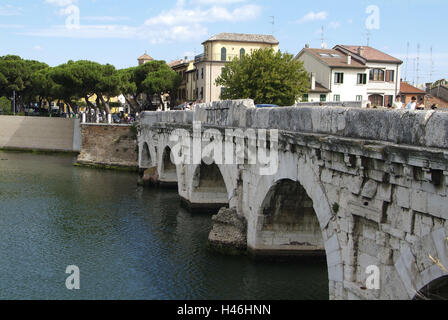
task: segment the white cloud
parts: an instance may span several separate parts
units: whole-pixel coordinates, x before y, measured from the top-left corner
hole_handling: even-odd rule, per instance
[[[300,24],[308,22],[323,20],[326,20],[328,16],[328,13],[325,11],[314,13],[316,12],[310,12],[308,13],[300,19],[296,22]]]
[[[81,20],[87,21],[106,22],[127,21],[131,19],[129,17],[111,16],[83,16],[82,15]]]
[[[334,21],[333,21],[329,23],[329,28],[332,29],[337,29],[341,26],[340,22]]]
[[[32,48],[36,51],[42,51],[43,49],[40,45],[36,45]]]
[[[14,16],[21,15],[22,13],[22,8],[13,6],[11,5],[0,5],[0,16]]]
[[[71,5],[77,2],[77,0],[45,0],[45,3],[51,5],[60,6],[58,7],[63,7]]]
[[[62,25],[38,30],[30,30],[21,34],[32,36],[44,37],[89,38],[144,39],[154,43],[181,41],[183,42],[204,40],[208,33],[207,25],[218,22],[224,22],[231,23],[254,20],[260,16],[262,10],[261,6],[249,3],[250,0],[177,0],[176,5],[170,9],[148,18],[141,26],[130,26],[114,24],[85,25],[81,23],[80,28],[69,30]],[[114,22],[129,19],[124,17],[96,16],[89,16],[83,17],[81,14],[81,21],[93,21],[101,23]],[[74,4],[78,0],[45,0],[45,2],[59,7],[59,14],[64,14],[64,6]]]

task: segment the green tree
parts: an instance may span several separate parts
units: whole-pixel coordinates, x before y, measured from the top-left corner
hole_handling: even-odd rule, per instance
[[[10,114],[11,112],[11,102],[8,98],[4,97],[0,97],[0,115],[1,113],[6,114]]]
[[[29,60],[25,60],[17,56],[8,55],[6,56],[0,57],[0,96],[4,96],[10,99],[13,97],[13,91],[16,95],[17,106],[21,108],[34,101],[34,96],[35,92],[33,89],[32,77],[34,73],[48,67],[46,64],[37,61]]]
[[[276,52],[272,49],[261,49],[255,51],[250,55],[246,54],[241,59],[236,58],[224,67],[221,75],[216,79],[216,85],[223,87],[221,97],[222,100],[243,99],[253,99],[256,104],[273,104],[283,106],[288,106],[292,105],[309,90],[309,75],[304,68],[302,62],[295,59],[291,54]]]
[[[109,64],[103,65],[95,62],[84,60],[78,61],[70,61],[53,69],[51,73],[51,78],[57,84],[56,94],[74,110],[75,102],[83,98],[89,107],[95,107],[89,100],[96,95],[96,106],[110,114],[110,101],[111,97],[118,95],[120,86],[120,77],[115,67]]]
[[[167,65],[165,61],[151,61],[140,66],[132,68],[120,70],[120,89],[127,101],[136,112],[145,108],[154,109],[157,107],[152,105],[152,97],[155,95],[160,95],[167,92],[173,92],[178,88],[182,80],[180,76]]]

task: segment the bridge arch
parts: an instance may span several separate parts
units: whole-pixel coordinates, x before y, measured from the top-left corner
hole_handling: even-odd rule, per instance
[[[163,150],[161,155],[159,173],[159,180],[161,184],[167,187],[173,187],[173,188],[178,186],[178,178],[177,167],[173,161],[172,149],[168,144]]]
[[[140,168],[144,169],[148,169],[154,166],[153,159],[155,158],[151,155],[151,151],[150,144],[147,142],[143,142],[143,143],[140,149]]]
[[[191,209],[196,210],[202,209],[215,212],[216,211],[223,207],[229,207],[230,203],[229,196],[233,192],[232,181],[227,173],[226,168],[215,163],[209,164],[203,162],[199,165],[192,166],[192,177],[190,180],[191,185],[190,190],[190,198],[189,200]]]
[[[431,298],[426,296],[432,294],[443,286],[443,291],[446,295],[443,297],[448,298],[448,273],[442,268],[448,268],[448,251],[447,234],[445,228],[440,228],[427,235],[414,243],[413,247],[408,247],[401,251],[401,255],[395,264],[396,271],[403,284],[405,289],[400,292],[403,296],[399,297],[401,299],[418,299],[422,297]],[[431,257],[440,262],[440,266],[430,259]]]
[[[261,230],[259,234],[266,246],[272,247],[264,252],[274,251],[276,256],[277,255],[324,256],[324,244],[319,222],[313,207],[313,202],[299,182],[288,179],[283,179],[276,182],[269,190],[260,208],[260,213],[262,217],[261,226]]]
[[[279,155],[279,160],[282,165],[274,176],[262,176],[254,183],[257,187],[256,194],[252,203],[253,211],[248,217],[248,247],[251,252],[257,254],[258,250],[265,250],[269,248],[268,242],[263,240],[264,229],[270,228],[264,211],[272,204],[281,211],[285,212],[300,208],[305,210],[309,219],[311,229],[320,234],[310,238],[314,241],[321,240],[322,242],[315,242],[316,253],[321,254],[325,253],[328,270],[328,276],[330,283],[330,298],[340,295],[339,291],[343,288],[343,260],[341,246],[334,226],[331,221],[333,213],[322,184],[315,170],[316,166],[310,157],[306,154],[299,156],[289,153],[284,153]],[[288,190],[287,186],[292,186],[294,192],[301,196],[300,204],[283,207],[285,202],[271,202],[282,188]],[[271,240],[272,254],[282,246],[273,246],[274,236],[271,231]],[[313,252],[313,246],[309,247]],[[315,218],[312,218],[313,213]]]

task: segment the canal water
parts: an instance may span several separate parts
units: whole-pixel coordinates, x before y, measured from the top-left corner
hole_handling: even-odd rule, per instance
[[[187,300],[198,299],[328,299],[328,278],[326,262],[255,262],[245,257],[226,257],[209,252],[206,248],[206,242],[211,226],[210,216],[192,214],[182,209],[176,192],[145,189],[137,186],[137,175],[132,173],[96,170],[73,167],[75,159],[71,156],[0,152],[0,299],[154,299],[158,300],[177,299]],[[64,284],[68,276],[65,272],[68,265],[77,265],[80,270],[80,290],[69,291]]]

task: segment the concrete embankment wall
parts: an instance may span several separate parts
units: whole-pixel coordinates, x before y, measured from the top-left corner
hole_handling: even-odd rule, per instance
[[[0,116],[0,149],[27,150],[64,152],[80,152],[81,148],[81,134],[80,130],[79,119],[48,118],[38,117],[4,116]]]
[[[293,107],[271,108],[255,108],[253,100],[240,100],[236,101],[225,101],[199,105],[194,112],[164,112],[144,113],[141,121],[142,125],[151,125],[160,122],[183,124],[190,124],[194,121],[199,121],[204,126],[211,126],[268,129],[277,129],[283,131],[329,135],[350,138],[414,146],[447,149],[448,145],[448,113],[435,111],[416,111],[394,110],[363,109],[340,107]]]
[[[114,169],[121,168],[138,170],[138,158],[137,135],[136,128],[129,125],[114,125],[92,124],[81,124],[82,142],[82,149],[77,161],[77,165],[83,165]]]

